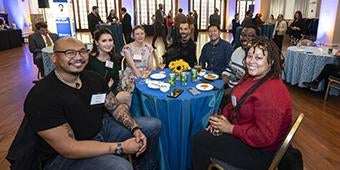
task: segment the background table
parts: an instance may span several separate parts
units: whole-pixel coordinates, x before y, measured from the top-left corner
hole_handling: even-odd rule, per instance
[[[283,79],[287,82],[293,85],[298,84],[299,87],[304,87],[303,82],[310,82],[316,78],[320,73],[326,64],[336,63],[340,59],[324,53],[328,51],[326,48],[308,47],[300,47],[292,46],[287,48],[286,55],[286,59],[284,69]],[[318,89],[311,89],[317,91],[322,91],[324,87],[324,83],[319,83]],[[332,95],[336,95],[337,91],[332,90],[331,93]]]
[[[113,35],[116,51],[119,55],[124,45],[123,37],[122,26],[121,24],[115,24],[109,25],[103,24],[105,25],[98,25],[97,23],[96,28],[97,29],[105,28],[111,31]]]
[[[263,24],[265,25],[261,25],[260,28],[261,35],[265,36],[271,39],[275,25],[271,24]]]
[[[14,29],[16,30],[10,29],[6,29],[8,30],[1,30],[0,33],[1,40],[0,41],[0,51],[1,51],[13,48],[22,46],[23,40],[22,35],[22,31],[19,29]]]
[[[149,89],[142,79],[138,79],[136,82],[136,86],[132,100],[131,111],[134,116],[147,116],[156,117],[160,119],[162,123],[160,142],[160,169],[183,170],[191,167],[191,157],[192,139],[197,132],[203,130],[207,125],[209,116],[218,109],[223,93],[223,80],[219,79],[211,83],[219,89],[206,92],[201,92],[201,94],[197,96],[193,96],[188,90],[189,87],[193,87],[201,81],[191,82],[190,74],[188,77],[188,86],[181,86],[178,79],[176,82],[176,86],[170,89],[166,94],[157,89]],[[179,88],[185,91],[177,98],[168,98],[166,95],[175,88]],[[167,76],[170,70],[166,69],[165,68]],[[164,80],[164,82],[168,82],[168,76]]]

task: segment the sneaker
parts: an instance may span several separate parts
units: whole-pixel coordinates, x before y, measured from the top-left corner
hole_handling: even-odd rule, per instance
[[[308,88],[317,89],[319,84],[318,82],[314,81],[310,82],[302,82],[304,83],[302,84]]]

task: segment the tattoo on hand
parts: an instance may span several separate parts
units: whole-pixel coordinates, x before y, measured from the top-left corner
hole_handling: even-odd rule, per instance
[[[67,131],[69,137],[74,139],[75,138],[74,135],[73,131],[69,124],[67,123],[66,123],[62,125]]]

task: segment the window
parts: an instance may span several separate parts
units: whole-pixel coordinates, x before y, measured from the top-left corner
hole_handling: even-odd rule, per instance
[[[240,21],[243,21],[244,17],[245,19],[245,14],[247,10],[251,9],[251,6],[249,5],[255,5],[255,0],[237,0],[236,11],[236,13],[239,13],[239,17]],[[254,10],[253,7],[252,10]]]
[[[111,9],[115,9],[118,17],[119,17],[120,9],[119,4],[119,0],[74,0],[73,3],[75,20],[76,28],[77,31],[82,30],[87,30],[88,28],[88,23],[87,16],[92,10],[92,6],[98,6],[99,8],[99,14],[102,20],[106,22],[107,15],[108,16]]]
[[[209,17],[214,13],[214,9],[216,8],[219,9],[219,14],[221,17],[221,28],[224,29],[225,27],[225,4],[225,0],[190,0],[190,11],[196,10],[198,15],[198,29],[202,30],[207,29],[207,28],[209,25]]]
[[[158,4],[162,3],[164,7],[164,9],[163,9],[166,15],[168,14],[169,10],[172,10],[173,11],[173,15],[174,17],[175,5],[176,0],[134,0],[135,12],[135,21],[136,25],[149,25],[153,24],[152,21],[152,16],[155,15],[156,11],[158,8]]]

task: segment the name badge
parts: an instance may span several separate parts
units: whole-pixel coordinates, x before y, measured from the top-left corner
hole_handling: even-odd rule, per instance
[[[113,64],[115,64],[111,61],[107,60],[105,64],[105,67],[109,68],[113,68]]]
[[[140,60],[138,61],[142,60],[142,56],[140,55],[134,55],[133,58],[133,60]]]
[[[96,94],[92,95],[90,103],[90,105],[102,104],[104,103],[106,98],[106,94],[105,93],[103,94]]]
[[[237,105],[237,103],[236,96],[232,95],[231,98],[233,108],[234,107],[238,106]]]

